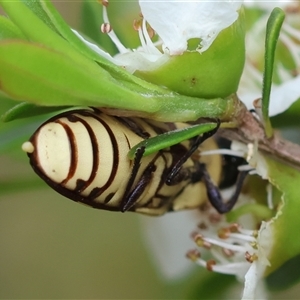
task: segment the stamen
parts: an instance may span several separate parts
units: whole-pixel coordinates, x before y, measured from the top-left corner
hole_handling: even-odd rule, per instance
[[[109,1],[107,0],[99,0],[100,3],[105,7],[107,7],[109,3]]]
[[[101,32],[104,33],[109,33],[112,29],[110,24],[108,23],[103,23],[101,26]]]
[[[211,260],[207,261],[207,262],[206,266],[207,270],[212,271],[214,266],[216,265],[216,261],[214,260]]]
[[[160,54],[160,52],[154,45],[149,35],[146,24],[146,20],[144,19],[143,18],[142,25],[142,30],[143,34],[148,50],[149,53],[156,53]],[[152,30],[154,34],[154,30],[152,28]]]
[[[110,26],[110,29],[110,30],[106,32],[111,39],[112,41],[115,45],[120,53],[127,53],[128,51],[118,38]],[[106,2],[106,0],[103,0],[102,4],[103,4],[103,7],[102,11],[103,13],[104,27],[107,27],[111,25],[110,24],[107,12],[108,0],[106,5],[104,5],[103,2]],[[103,32],[102,30],[103,24],[101,26],[101,31]]]
[[[210,249],[212,246],[212,244],[208,242],[204,239],[202,235],[198,234],[194,236],[194,240],[197,245],[197,246],[202,247],[208,249]]]
[[[135,31],[138,31],[141,27],[141,20],[134,19],[133,23],[133,27]]]
[[[228,155],[240,157],[244,158],[245,156],[243,152],[241,151],[237,151],[229,149],[217,149],[213,150],[209,150],[201,152],[201,155],[213,155],[217,154]]]
[[[272,210],[274,209],[273,196],[273,188],[271,184],[269,182],[266,187],[267,193],[267,202],[268,208]]]
[[[251,255],[248,251],[245,253],[245,258],[248,262],[252,263],[258,259],[258,257],[255,253]]]
[[[236,275],[243,272],[243,270],[247,270],[249,267],[247,263],[247,262],[230,263],[218,264],[217,264],[215,260],[210,260],[206,261],[200,258],[200,253],[196,250],[192,250],[188,252],[186,256],[194,262],[210,271],[212,271],[224,274],[232,275]]]
[[[242,272],[240,271],[246,268],[246,269],[248,268],[247,264],[244,262],[241,262],[237,263],[230,263],[222,265],[217,264],[213,266],[212,271],[224,274],[232,275],[236,275]]]
[[[228,249],[233,251],[240,252],[245,252],[246,248],[244,246],[229,244],[231,243],[224,242],[214,238],[209,238],[205,237],[205,238],[201,235],[200,234],[194,237],[195,244],[196,243],[199,247],[203,247],[207,249],[210,249],[213,245]]]
[[[156,47],[150,38],[145,19],[140,20],[142,21],[135,21],[133,27],[134,25],[134,29],[138,31],[139,37],[143,50],[144,51],[149,54],[152,54],[161,55],[161,53]],[[150,31],[151,35],[154,35],[154,31],[151,27]]]
[[[145,41],[141,25],[138,29],[139,38],[142,46],[143,48],[144,49],[148,48],[146,46],[146,41]]]
[[[230,236],[230,238],[236,238],[238,240],[242,240],[250,242],[254,242],[255,240],[256,239],[252,236],[250,236],[238,233],[231,233]]]
[[[188,253],[186,255],[187,258],[195,262],[198,261],[201,256],[200,252],[197,250],[196,249],[188,251]]]

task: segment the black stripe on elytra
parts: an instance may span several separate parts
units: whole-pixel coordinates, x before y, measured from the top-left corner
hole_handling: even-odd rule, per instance
[[[88,187],[93,181],[97,174],[97,171],[99,166],[101,162],[100,161],[99,149],[96,136],[93,129],[87,121],[81,118],[77,115],[72,114],[68,116],[66,116],[70,122],[79,122],[83,124],[89,135],[92,147],[93,163],[93,164],[90,176],[87,181],[79,178],[76,181],[76,187],[74,191],[77,193],[80,193]],[[88,117],[94,117],[93,113],[92,115],[88,115]],[[85,116],[87,115],[85,114],[80,114]]]
[[[69,142],[70,149],[69,149],[71,157],[70,166],[69,171],[67,177],[60,183],[63,187],[74,175],[77,167],[78,159],[78,149],[75,140],[75,136],[71,128],[66,124],[59,119],[58,118],[55,122],[59,124],[63,127],[67,134]]]
[[[119,164],[119,150],[118,143],[113,132],[108,123],[107,124],[104,120],[103,121],[99,115],[93,114],[94,118],[100,122],[106,130],[110,138],[112,144],[113,154],[113,159],[112,170],[110,175],[106,183],[101,187],[97,187],[92,190],[88,197],[88,198],[93,199],[97,198],[98,197],[105,191],[109,188],[116,176]],[[112,118],[114,117],[109,117]]]

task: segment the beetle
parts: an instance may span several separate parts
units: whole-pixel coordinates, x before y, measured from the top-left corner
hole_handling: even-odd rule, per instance
[[[51,187],[59,193],[70,199],[96,208],[114,211],[134,211],[150,215],[160,215],[166,212],[198,207],[208,199],[221,214],[230,210],[236,201],[246,174],[240,176],[239,183],[233,198],[225,204],[217,187],[222,173],[220,155],[208,156],[201,157],[201,150],[218,147],[212,139],[208,139],[218,130],[219,122],[215,124],[213,129],[200,135],[186,139],[187,124],[177,123],[165,123],[139,118],[128,118],[112,116],[103,113],[95,108],[64,112],[51,118],[39,127],[27,143],[23,143],[23,150],[27,152],[34,171]],[[184,132],[184,140],[180,142],[163,143],[162,147],[152,153],[146,153],[147,144],[159,137],[171,141],[167,136],[172,132],[175,137],[176,132]],[[126,155],[134,150],[133,159]]]

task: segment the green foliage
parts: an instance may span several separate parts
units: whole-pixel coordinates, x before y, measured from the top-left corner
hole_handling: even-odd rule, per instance
[[[209,99],[194,98],[178,94],[140,79],[128,73],[88,47],[70,28],[54,8],[50,1],[25,1],[29,6],[25,5],[23,1],[16,1],[12,2],[0,1],[2,7],[14,24],[30,42],[22,40],[3,40],[0,44],[0,70],[1,90],[14,99],[45,106],[89,106],[108,107],[131,111],[132,115],[141,116],[164,121],[192,121],[204,116],[216,117],[226,120],[231,115],[235,102],[234,97]],[[102,51],[103,56],[109,56]]]
[[[128,154],[129,159],[134,159],[135,153],[138,148],[145,147],[145,151],[142,156],[146,156],[159,151],[160,150],[167,148],[202,134],[211,131],[217,127],[217,123],[206,123],[197,125],[189,126],[185,128],[167,132],[145,140],[132,147]]]
[[[269,116],[269,104],[271,88],[272,84],[273,70],[275,55],[275,53],[277,42],[280,32],[281,27],[284,20],[285,16],[284,12],[279,8],[275,8],[272,12],[268,20],[265,44],[265,66],[263,82],[262,101],[262,114],[266,133],[267,137],[271,137],[273,134]]]

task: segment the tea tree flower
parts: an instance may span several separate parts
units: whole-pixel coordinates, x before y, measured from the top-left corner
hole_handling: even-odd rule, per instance
[[[172,1],[139,1],[142,16],[140,20],[135,20],[134,27],[140,38],[141,46],[134,50],[127,49],[119,40],[109,21],[109,6],[108,1],[103,1],[103,17],[104,23],[101,28],[103,32],[109,35],[119,50],[119,54],[112,58],[114,62],[146,80],[169,88],[182,94],[210,98],[218,96],[225,97],[236,91],[244,62],[244,36],[243,15],[240,1],[204,2],[180,2]],[[231,72],[224,71],[230,66]]]

